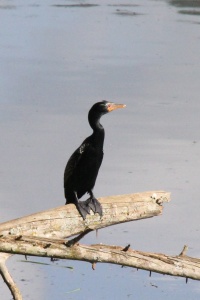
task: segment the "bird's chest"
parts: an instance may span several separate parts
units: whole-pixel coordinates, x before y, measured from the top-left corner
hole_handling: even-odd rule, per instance
[[[73,173],[71,177],[71,182],[74,190],[76,190],[79,198],[87,192],[93,189],[93,188],[95,184],[99,169],[101,165],[103,157],[103,152],[102,147],[97,147],[92,143],[84,143],[78,150],[81,155],[80,159],[78,161]]]
[[[94,148],[92,148],[87,151],[87,155],[84,155],[83,159],[80,161],[79,170],[81,170],[81,174],[79,175],[83,176],[83,175],[88,177],[89,178],[96,178],[97,175],[102,162],[103,156],[103,151],[98,151]]]

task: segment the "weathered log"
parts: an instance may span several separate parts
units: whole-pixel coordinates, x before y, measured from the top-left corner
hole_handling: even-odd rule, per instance
[[[21,236],[17,238],[13,236],[0,237],[0,251],[11,253],[35,256],[48,257],[63,259],[77,260],[89,262],[93,264],[96,263],[109,263],[132,267],[158,273],[200,280],[200,259],[190,257],[185,255],[185,252],[175,256],[165,255],[167,254],[145,252],[133,250],[128,247],[113,246],[100,244],[90,245],[76,244],[69,248],[67,241],[63,239],[59,240]]]
[[[113,196],[101,198],[97,199],[101,202],[103,210],[103,215],[102,219],[98,214],[87,215],[85,222],[81,217],[73,204],[70,204],[38,213],[0,224],[0,236],[9,234],[12,235],[20,235],[44,237],[59,238],[68,237],[83,232],[88,229],[93,230],[121,223],[160,215],[163,208],[161,204],[170,201],[170,194],[162,191],[152,191],[150,192],[146,192],[133,194]]]

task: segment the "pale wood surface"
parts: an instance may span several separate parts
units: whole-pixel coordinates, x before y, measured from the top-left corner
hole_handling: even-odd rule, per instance
[[[12,295],[14,300],[22,300],[22,296],[19,289],[18,288],[16,284],[10,274],[7,268],[5,263],[7,259],[12,255],[10,254],[4,253],[0,253],[0,273],[4,281],[8,287]]]
[[[109,263],[132,267],[158,273],[189,278],[197,280],[200,280],[200,259],[187,256],[185,253],[173,256],[160,253],[152,253],[133,250],[128,247],[127,251],[123,248],[119,246],[113,246],[100,244],[90,245],[76,244],[71,247],[66,246],[66,240],[62,240],[46,239],[42,238],[21,236],[17,241],[13,236],[0,238],[0,251],[3,251],[11,253],[24,254],[34,256],[50,257],[64,259],[77,260],[89,262],[93,264],[96,263]]]
[[[0,235],[20,235],[44,237],[59,238],[68,237],[82,232],[89,228],[93,230],[125,222],[158,216],[162,213],[163,206],[160,204],[170,201],[170,193],[162,191],[151,191],[147,192],[123,195],[111,196],[97,199],[101,202],[103,209],[103,216],[102,218],[97,214],[88,215],[85,221],[81,217],[73,204],[66,205],[34,214],[14,220],[0,224]]]

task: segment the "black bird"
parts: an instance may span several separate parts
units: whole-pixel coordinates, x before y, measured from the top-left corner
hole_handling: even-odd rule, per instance
[[[95,197],[92,191],[98,174],[99,169],[101,165],[103,157],[103,148],[105,132],[103,127],[100,123],[101,116],[116,109],[125,107],[127,105],[121,104],[117,104],[110,102],[104,100],[93,105],[89,112],[88,116],[88,120],[93,132],[89,137],[87,137],[71,156],[66,166],[64,174],[64,187],[66,202],[66,204],[70,203],[74,203],[81,216],[85,219],[86,215],[90,213],[90,208],[95,213],[99,213],[100,216],[102,216],[102,209],[101,205]],[[91,196],[85,201],[78,201],[86,192]]]

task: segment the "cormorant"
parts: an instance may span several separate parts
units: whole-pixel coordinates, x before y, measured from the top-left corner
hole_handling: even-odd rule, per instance
[[[110,102],[104,100],[93,105],[88,114],[88,120],[90,125],[94,132],[82,142],[82,143],[76,150],[69,159],[66,166],[64,174],[64,187],[66,202],[66,204],[70,203],[74,203],[81,216],[85,219],[86,215],[90,213],[90,208],[94,213],[98,213],[102,217],[102,209],[101,205],[95,197],[92,191],[98,174],[99,169],[101,165],[103,157],[103,152],[104,136],[105,134],[103,126],[100,124],[100,120],[101,116],[116,109],[125,107],[127,105],[121,104],[117,104]],[[86,192],[91,196],[85,201],[78,201]]]

